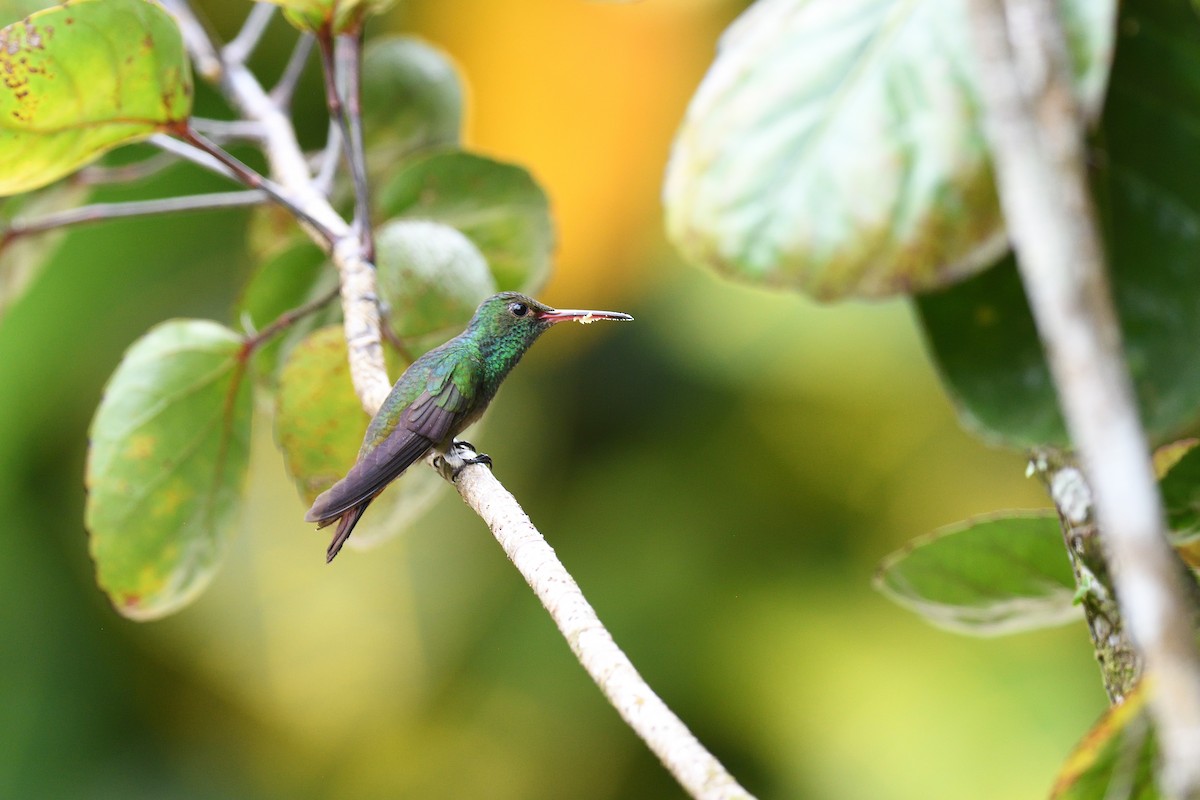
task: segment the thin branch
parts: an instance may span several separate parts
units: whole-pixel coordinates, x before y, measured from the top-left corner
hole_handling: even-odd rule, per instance
[[[354,188],[355,210],[353,227],[358,231],[368,259],[373,260],[373,249],[369,217],[369,194],[366,177],[362,141],[361,121],[357,118],[360,62],[360,45],[361,33],[335,37],[326,30],[316,37],[321,58],[327,106],[331,118],[338,123],[344,152]],[[347,95],[354,94],[354,100],[343,99],[340,83],[344,83]]]
[[[127,165],[117,166],[88,165],[71,177],[72,182],[84,186],[92,186],[133,183],[146,179],[177,163],[178,159],[173,153],[161,152],[139,161]]]
[[[193,129],[185,125],[174,132],[186,144],[190,145],[198,151],[210,156],[218,162],[237,180],[249,188],[261,190],[277,203],[286,208],[300,220],[319,233],[327,246],[331,246],[337,237],[335,233],[298,204],[291,195],[273,182],[258,173],[215,144],[209,141]]]
[[[1200,658],[1193,635],[1196,611],[1188,601],[1181,567],[1166,538],[1162,504],[1121,348],[1120,335],[1086,179],[1081,116],[1070,77],[1063,29],[1052,0],[971,0],[971,28],[979,56],[987,132],[993,153],[1001,202],[1018,259],[1024,285],[1044,345],[1072,439],[1078,447],[1094,495],[1097,520],[1112,557],[1112,571],[1123,618],[1142,655],[1152,688],[1151,706],[1162,753],[1161,784],[1168,797],[1200,799]]]
[[[1041,480],[1057,510],[1066,549],[1076,582],[1078,603],[1082,606],[1106,693],[1113,704],[1121,703],[1137,684],[1142,672],[1142,660],[1130,637],[1119,609],[1109,567],[1111,559],[1095,520],[1094,497],[1085,477],[1070,455],[1050,448],[1042,448],[1033,454],[1029,468]]]
[[[340,290],[336,287],[330,291],[303,305],[280,314],[277,318],[259,331],[251,335],[247,342],[248,350],[253,351],[290,326],[304,317],[319,310],[338,297]]]
[[[338,166],[341,160],[341,153],[342,149],[340,127],[335,121],[330,120],[325,147],[319,157],[318,166],[319,171],[314,179],[314,183],[324,196],[330,196],[333,190]]]
[[[207,29],[195,15],[186,0],[162,0],[163,6],[175,19],[198,74],[210,83],[218,83],[222,81],[225,73],[224,64],[218,49]]]
[[[64,210],[29,219],[17,218],[8,225],[5,234],[5,240],[9,241],[25,236],[38,234],[61,228],[116,219],[205,210],[217,210],[248,207],[262,204],[268,199],[264,191],[251,191],[205,194],[137,201],[93,204]]]
[[[244,64],[260,41],[273,18],[276,7],[271,3],[259,2],[254,5],[238,34],[226,45],[221,54],[225,63]]]
[[[290,107],[296,88],[302,76],[315,44],[315,38],[310,34],[304,33],[298,38],[283,72],[278,82],[270,91],[270,97],[277,107],[284,109]]]
[[[640,736],[686,791],[696,800],[728,800],[752,797],[701,744],[681,720],[656,695],[615,642],[553,550],[511,494],[498,481],[489,469],[479,465],[463,468],[464,459],[478,455],[459,445],[435,465],[446,479],[451,481],[464,501],[484,520],[505,552],[552,617],[580,663],[630,727]],[[455,480],[453,471],[462,468]]]
[[[155,133],[147,141],[167,153],[182,159],[196,164],[208,170],[224,176],[237,181],[237,175],[220,161],[208,153],[190,144],[163,133]]]
[[[193,116],[190,120],[190,124],[195,130],[216,141],[221,142],[236,140],[261,141],[264,135],[264,131],[261,125],[253,121],[241,120],[222,120],[197,117]]]

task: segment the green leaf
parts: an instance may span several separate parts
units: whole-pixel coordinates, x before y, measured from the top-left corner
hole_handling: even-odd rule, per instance
[[[458,145],[462,121],[463,89],[456,67],[442,51],[414,37],[402,36],[386,36],[371,40],[365,48],[363,57],[362,102],[368,172],[377,182],[391,175],[400,159],[418,150],[433,147]]]
[[[384,12],[393,4],[395,0],[266,0],[281,6],[288,21],[300,30],[316,33],[329,29],[334,34],[345,32],[360,25],[366,16]]]
[[[5,224],[20,218],[36,218],[46,214],[82,205],[90,193],[89,187],[66,182],[39,191],[5,199],[0,207],[0,317],[28,288],[46,263],[51,259],[68,233],[60,230],[6,240],[4,236]]]
[[[1193,426],[1200,415],[1200,370],[1195,369],[1195,342],[1200,340],[1200,185],[1190,177],[1200,173],[1200,20],[1185,0],[1129,0],[1121,6],[1121,37],[1092,170],[1105,230],[1113,293],[1120,320],[1128,366],[1136,389],[1144,425],[1154,444],[1170,441]],[[918,298],[916,302],[934,358],[964,418],[989,437],[1016,446],[1065,443],[1066,436],[1039,343],[1013,261],[1007,258],[997,269],[935,295]]]
[[[1126,695],[1123,702],[1108,709],[1097,723],[1076,747],[1059,772],[1050,796],[1052,800],[1099,800],[1116,796],[1126,800],[1157,800],[1160,796],[1155,787],[1153,771],[1157,750],[1146,705],[1146,691],[1142,683]]]
[[[1057,395],[1012,254],[992,269],[948,289],[914,298],[926,338],[926,343],[965,425],[986,439],[1018,448],[1050,444],[1065,445],[1068,437],[1058,405]]]
[[[876,588],[895,602],[915,612],[933,624],[957,632],[978,635],[997,635],[1068,623],[1079,618],[1081,610],[1073,603],[1075,584],[1056,516],[1048,512],[1000,516],[970,521],[921,538],[888,557],[879,568],[874,581]]]
[[[172,320],[155,327],[130,348],[108,384],[91,427],[87,466],[86,523],[99,583],[120,613],[139,621],[165,616],[187,605],[208,585],[226,550],[239,511],[248,458],[252,405],[251,386],[244,378],[243,339],[228,329],[210,321]]]
[[[517,166],[458,151],[447,151],[428,156],[403,167],[382,190],[378,205],[383,216],[426,219],[454,227],[467,236],[486,257],[499,290],[537,291],[549,273],[554,237],[547,197],[527,171]]]
[[[369,420],[352,388],[344,336],[341,326],[330,326],[310,333],[289,354],[280,377],[275,418],[276,440],[283,453],[286,467],[305,502],[311,503],[317,495],[345,475],[356,459]],[[417,463],[396,480],[375,500],[348,542],[355,547],[371,546],[398,533],[429,508],[442,481],[434,471]],[[389,350],[389,371],[397,377],[405,364]]]
[[[45,10],[0,30],[0,74],[4,83],[0,96],[0,195],[14,194],[43,186],[73,171],[115,146],[141,139],[189,118],[193,91],[189,65],[178,28],[162,7],[146,0],[78,0],[68,5]]]
[[[278,249],[259,266],[250,278],[235,308],[235,319],[252,332],[261,330],[285,313],[327,295],[337,284],[336,272],[327,268],[327,257],[308,240],[300,240]],[[284,356],[306,334],[318,327],[337,322],[341,309],[335,300],[326,307],[297,321],[289,328],[258,348],[253,356],[256,372],[272,384]]]
[[[690,260],[751,283],[798,289],[820,299],[905,293],[941,286],[987,266],[1003,251],[1003,227],[979,113],[980,101],[966,2],[850,0],[829,4],[795,0],[759,0],[724,33],[716,59],[692,101],[675,142],[666,175],[664,194],[670,238]],[[1093,110],[1101,100],[1112,47],[1116,0],[1061,0],[1080,94]]]
[[[464,327],[482,301],[496,292],[496,286],[483,255],[467,237],[454,228],[430,221],[398,219],[381,226],[376,233],[376,257],[378,292],[387,312],[387,324],[411,352],[422,352],[445,341]]]

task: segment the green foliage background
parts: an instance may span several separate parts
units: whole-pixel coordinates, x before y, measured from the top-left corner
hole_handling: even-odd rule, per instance
[[[479,148],[534,165],[563,214],[563,253],[544,298],[557,305],[619,308],[635,315],[636,325],[557,331],[537,347],[504,387],[479,441],[646,678],[747,787],[765,798],[1041,797],[1074,741],[1106,706],[1082,625],[994,641],[951,637],[897,608],[869,587],[877,560],[921,532],[996,508],[1046,505],[1018,454],[987,450],[961,430],[921,348],[912,313],[903,301],[824,308],[796,298],[736,287],[680,264],[663,241],[656,197],[671,130],[736,4],[725,2],[610,5],[534,0],[506,5],[505,22],[483,1],[443,4],[412,2],[392,21],[443,44],[461,59],[472,88],[472,137]],[[225,320],[247,275],[245,214],[231,212],[107,225],[74,233],[28,293],[0,319],[0,515],[7,527],[0,579],[0,797],[159,798],[288,797],[662,798],[681,792],[601,698],[480,522],[449,494],[417,528],[379,549],[323,564],[326,536],[310,527],[264,423],[255,425],[248,511],[225,568],[199,602],[171,619],[142,626],[118,617],[96,586],[82,525],[85,434],[104,382],[129,344],[152,325],[173,315]],[[145,195],[225,186],[182,167],[150,182]],[[300,95],[298,114],[312,144],[324,134],[315,70]],[[225,35],[233,33],[242,8],[213,2],[206,8]],[[573,80],[507,80],[532,58],[534,72],[563,72]],[[277,70],[287,52],[266,50],[255,65]],[[609,133],[598,151],[572,127]],[[624,179],[618,204],[605,192],[614,172]],[[593,72],[573,70],[570,57],[597,62]],[[197,113],[212,113],[213,97],[200,93]],[[131,190],[107,190],[100,199],[133,197]],[[659,67],[668,77],[638,80]]]

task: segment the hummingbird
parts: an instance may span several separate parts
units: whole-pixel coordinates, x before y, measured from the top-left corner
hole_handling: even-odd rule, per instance
[[[326,553],[327,564],[334,559],[371,502],[409,467],[433,450],[445,455],[454,444],[456,435],[478,419],[494,397],[502,381],[541,334],[560,321],[575,321],[586,324],[599,319],[628,321],[634,318],[625,313],[589,310],[556,310],[518,292],[502,292],[484,300],[462,333],[419,357],[402,373],[369,425],[356,462],[345,477],[316,498],[305,519],[321,528],[337,522],[336,531]],[[488,455],[479,455],[465,462],[491,464]]]

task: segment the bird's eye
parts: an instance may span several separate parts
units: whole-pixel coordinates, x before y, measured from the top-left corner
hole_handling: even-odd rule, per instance
[[[529,312],[529,307],[523,303],[517,302],[510,305],[510,311],[514,316],[519,318],[526,316]]]

